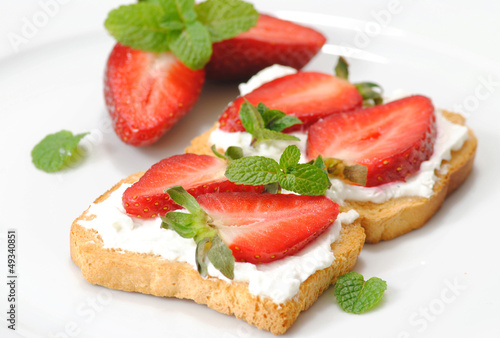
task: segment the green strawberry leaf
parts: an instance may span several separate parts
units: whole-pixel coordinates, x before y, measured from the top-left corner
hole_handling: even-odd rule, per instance
[[[186,238],[192,238],[197,235],[197,230],[195,226],[194,227],[195,218],[193,214],[184,213],[178,212],[168,212],[162,219],[163,221],[161,226],[166,229],[171,229],[178,233],[181,237]]]
[[[210,249],[208,250],[207,255],[210,261],[214,266],[217,269],[225,276],[230,279],[234,279],[234,269],[235,259],[231,251],[226,244],[222,241],[218,235],[213,238]]]
[[[225,276],[230,279],[234,278],[234,257],[231,250],[227,246],[219,237],[216,229],[209,224],[211,218],[200,206],[194,197],[187,192],[182,186],[175,186],[166,190],[173,201],[187,209],[191,213],[178,212],[172,211],[161,217],[162,221],[161,228],[169,229],[177,232],[181,237],[188,238],[193,238],[196,244],[195,259],[198,271],[204,277],[208,275],[208,269],[206,263],[206,257]]]
[[[217,42],[231,38],[239,34],[247,31],[252,27],[256,25],[259,17],[259,13],[254,8],[252,4],[237,0],[208,0],[197,5],[195,9],[199,20],[206,26],[210,34],[212,42]]]
[[[176,186],[166,189],[166,191],[172,199],[176,203],[184,207],[192,214],[197,214],[203,211],[196,200],[191,194],[187,193],[185,189],[181,186]]]
[[[363,82],[354,84],[358,91],[361,95],[363,99],[363,106],[367,107],[377,105],[383,104],[383,91],[380,85],[375,83],[367,82]]]
[[[202,69],[209,60],[212,54],[212,48],[209,34],[207,29],[200,22],[194,21],[185,24],[185,28],[181,30],[170,31],[167,35],[167,38],[169,47],[176,56],[182,62],[188,67],[195,70]]]
[[[334,70],[337,77],[347,80],[348,80],[349,76],[349,72],[348,68],[349,66],[347,62],[344,57],[340,56]]]
[[[237,184],[254,185],[263,185],[276,182],[278,182],[277,175],[280,170],[279,165],[275,160],[260,156],[249,156],[251,157],[246,157],[230,162],[224,175],[231,181]]]
[[[377,304],[378,304],[387,288],[387,283],[379,278],[375,277],[370,278],[365,284],[364,277],[360,274],[355,272],[349,272],[339,277],[335,286],[334,293],[340,306],[344,311],[352,313],[359,314],[369,311]]]
[[[208,274],[208,268],[205,259],[210,248],[210,246],[211,238],[207,237],[205,237],[197,243],[196,250],[196,263],[199,274],[203,277],[206,277]]]
[[[48,172],[53,172],[61,170],[68,161],[75,158],[78,145],[82,138],[86,136],[89,133],[83,133],[75,135],[71,132],[63,129],[62,131],[48,135],[34,147],[31,153],[32,161],[36,168]]]

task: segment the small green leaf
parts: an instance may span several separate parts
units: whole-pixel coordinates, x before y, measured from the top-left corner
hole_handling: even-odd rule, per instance
[[[257,142],[254,143],[256,143],[264,141],[276,140],[289,141],[301,141],[298,137],[291,135],[266,129],[262,129],[259,133],[259,137]]]
[[[266,123],[272,124],[276,121],[275,128],[279,129],[282,127],[287,127],[297,123],[288,124],[288,122],[295,121],[293,117],[287,118],[285,114],[277,110],[270,111],[264,104],[260,103],[256,106],[253,105],[245,99],[245,102],[241,105],[239,113],[242,124],[246,131],[252,135],[253,139],[250,145],[254,145],[263,141],[278,140],[296,141],[301,140],[294,136],[269,129]],[[279,123],[280,127],[276,127]]]
[[[121,44],[145,51],[156,52],[168,51],[170,49],[167,39],[167,30],[162,27],[163,19],[165,14],[162,8],[156,5],[145,2],[138,3],[120,7],[110,12],[105,22],[105,26],[109,33]]]
[[[176,203],[184,207],[191,213],[195,215],[202,211],[202,210],[195,198],[185,190],[182,186],[179,185],[166,189],[166,191],[172,199]]]
[[[383,91],[380,85],[373,83],[367,82],[358,83],[354,84],[363,99],[363,104],[365,107],[370,106],[378,105],[383,103]]]
[[[265,125],[261,115],[258,111],[257,108],[247,101],[246,101],[241,105],[239,113],[242,124],[246,131],[254,136],[260,129],[264,128]]]
[[[171,31],[167,34],[168,46],[181,62],[193,70],[202,69],[209,60],[212,54],[212,48],[208,30],[200,22],[194,21],[185,24],[185,28],[182,30]]]
[[[196,250],[196,263],[199,274],[203,277],[206,277],[208,274],[208,268],[205,259],[210,248],[210,246],[211,238],[207,237],[205,237],[197,243]]]
[[[366,312],[373,308],[381,299],[387,287],[387,283],[381,279],[376,277],[372,277],[365,283],[363,276],[361,274],[354,272],[349,272],[339,277],[335,286],[334,293],[340,306],[344,311],[352,313],[359,314]]]
[[[301,153],[298,147],[294,145],[289,145],[283,152],[280,158],[280,168],[286,173],[288,172],[288,168],[291,167],[296,166],[299,162]]]
[[[195,219],[194,215],[186,213],[176,212],[169,212],[164,216],[162,218],[162,223],[161,227],[168,229],[174,230],[176,232],[181,236],[185,238],[193,238],[197,234],[197,230],[194,225]]]
[[[330,185],[330,181],[324,171],[313,165],[302,163],[304,164],[299,164],[291,169],[289,171],[279,182],[284,189],[292,191],[302,195],[318,196],[325,194],[326,190]]]
[[[214,266],[217,269],[225,276],[230,279],[234,279],[234,266],[235,260],[231,250],[228,247],[220,238],[219,236],[215,236],[212,241],[211,247],[208,251],[207,255],[210,261]]]
[[[195,8],[199,20],[206,26],[210,34],[212,42],[217,42],[231,38],[250,29],[257,24],[259,16],[258,12],[254,9],[253,5],[239,0],[208,0],[199,4]]]
[[[336,76],[343,79],[348,80],[349,74],[348,68],[349,66],[347,62],[344,58],[345,57],[340,56],[338,60],[338,62],[335,68],[335,72]]]
[[[256,185],[263,185],[276,182],[278,181],[277,175],[280,170],[279,165],[275,160],[260,156],[251,156],[232,161],[228,166],[225,175],[230,181],[237,184]]]
[[[81,139],[89,133],[84,133],[75,135],[71,132],[63,129],[62,131],[48,135],[34,147],[31,153],[33,165],[39,169],[48,172],[53,172],[61,170],[67,162],[75,157],[78,145]]]

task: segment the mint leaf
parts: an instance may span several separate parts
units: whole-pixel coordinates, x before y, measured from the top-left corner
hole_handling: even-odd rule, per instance
[[[170,31],[167,35],[168,44],[170,48],[180,61],[193,70],[202,69],[207,62],[209,61],[212,54],[212,50],[210,38],[208,31],[200,22],[194,21],[185,24],[185,28],[181,30]]]
[[[214,266],[217,269],[225,276],[230,279],[234,279],[234,267],[235,259],[231,251],[226,244],[222,241],[217,234],[213,239],[210,248],[207,253],[207,256]]]
[[[217,42],[231,38],[243,32],[247,31],[252,27],[256,25],[259,17],[258,12],[254,9],[253,5],[239,0],[208,0],[197,5],[195,9],[199,20],[206,26],[210,34],[212,42]]]
[[[63,129],[62,131],[48,135],[34,147],[31,153],[32,161],[36,168],[48,172],[53,172],[61,170],[65,164],[69,159],[74,158],[78,145],[81,139],[89,133],[84,133],[75,135],[71,132]]]
[[[379,278],[375,277],[370,278],[365,284],[363,276],[356,272],[349,272],[339,277],[335,286],[334,293],[340,306],[344,311],[352,313],[359,314],[366,312],[374,307],[381,299],[387,287],[386,282]]]
[[[276,182],[278,181],[277,175],[280,169],[278,163],[272,159],[260,156],[249,156],[230,162],[224,175],[231,181],[237,184],[254,185],[263,185]]]
[[[161,26],[163,16],[165,15],[164,10],[159,6],[145,2],[138,3],[126,6],[122,6],[110,12],[104,24],[109,33],[120,43],[140,50],[154,52],[161,52],[170,50],[167,38],[167,30]]]
[[[246,100],[241,106],[239,113],[240,119],[245,130],[253,136],[251,146],[263,141],[274,140],[289,140],[296,141],[301,140],[294,136],[270,129],[270,127],[281,130],[291,125],[303,122],[293,117],[286,117],[286,114],[277,110],[270,111],[264,104],[260,103],[256,107]]]
[[[280,177],[279,182],[282,188],[295,192],[302,195],[317,196],[324,195],[330,184],[328,177],[322,170],[311,164],[302,163],[295,166],[296,167],[289,168],[288,173]]]
[[[241,105],[239,113],[240,119],[242,122],[242,124],[246,131],[254,136],[262,129],[265,127],[264,121],[261,115],[258,111],[257,108],[247,101]]]
[[[305,163],[299,164],[300,156],[300,151],[297,146],[291,145],[286,148],[281,157],[279,165],[274,159],[258,156],[254,156],[246,157],[233,161],[229,164],[225,174],[228,179],[236,184],[259,185],[265,185],[267,192],[275,193],[281,191],[281,187],[287,190],[295,192],[304,195],[316,196],[325,194],[326,190],[330,185],[328,176],[323,169],[319,168],[311,163]]]
[[[120,7],[110,12],[105,22],[105,27],[116,40],[122,44],[132,48],[150,52],[162,52],[171,51],[187,66],[192,69],[201,69],[210,59],[212,52],[212,43],[231,38],[247,30],[256,25],[259,15],[251,5],[239,0],[209,0],[199,5],[195,6],[194,0],[145,0],[138,3]]]
[[[288,168],[291,167],[296,166],[299,162],[301,153],[298,147],[294,145],[289,145],[283,152],[280,158],[280,168],[286,173],[288,172]]]
[[[335,72],[336,76],[342,79],[348,80],[349,74],[348,66],[349,68],[349,66],[347,62],[344,57],[340,56],[334,70],[335,70]]]

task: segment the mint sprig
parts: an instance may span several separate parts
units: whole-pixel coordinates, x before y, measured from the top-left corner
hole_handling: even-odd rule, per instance
[[[268,158],[261,156],[251,156],[231,161],[228,166],[225,175],[229,180],[237,184],[254,185],[266,185],[266,190],[270,192],[279,192],[281,188],[300,194],[313,196],[324,195],[327,188],[331,185],[329,179],[326,173],[316,165],[308,163],[298,163],[300,159],[300,151],[296,145],[290,145],[284,151],[280,158],[279,163],[273,159]]]
[[[86,136],[89,133],[83,133],[75,135],[71,132],[66,130],[61,131],[53,134],[49,134],[34,147],[31,153],[32,161],[36,168],[48,172],[55,172],[60,170],[71,160],[77,156],[77,151],[78,145],[82,138]]]
[[[161,217],[162,221],[161,227],[175,231],[181,236],[185,238],[193,238],[197,246],[195,256],[198,272],[204,277],[208,276],[207,259],[225,276],[230,279],[234,279],[234,264],[235,260],[231,250],[227,246],[219,237],[215,228],[210,226],[211,218],[200,206],[196,199],[191,195],[181,186],[175,186],[166,190],[174,202],[186,208],[191,213],[178,212],[172,211]]]
[[[109,33],[121,44],[137,49],[150,52],[162,52],[171,51],[187,66],[192,69],[201,69],[210,59],[212,52],[212,44],[216,42],[231,38],[256,26],[259,15],[252,5],[239,0],[209,0],[196,6],[193,0],[145,0],[138,3],[120,7],[110,12],[105,22],[105,26]]]
[[[369,82],[362,82],[360,83],[355,83],[353,84],[361,95],[363,99],[363,106],[367,107],[377,105],[383,104],[383,90],[381,86],[375,83]],[[346,60],[341,56],[340,56],[337,64],[334,69],[336,76],[343,79],[348,80],[349,74],[349,66]]]
[[[292,135],[281,133],[282,130],[291,126],[302,123],[302,121],[295,117],[286,114],[278,110],[270,109],[260,102],[256,107],[246,100],[241,106],[239,113],[240,119],[245,130],[253,136],[251,143],[251,145],[255,145],[263,141],[276,140],[295,141],[299,141],[300,139]]]
[[[363,276],[356,272],[349,272],[339,277],[336,283],[334,293],[341,308],[345,311],[350,313],[359,314],[369,311],[377,304],[378,304],[387,288],[387,283],[378,277],[373,277],[365,282]]]

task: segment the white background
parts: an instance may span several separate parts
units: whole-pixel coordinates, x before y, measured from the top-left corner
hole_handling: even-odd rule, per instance
[[[6,276],[6,229],[16,229],[18,233],[18,333],[26,337],[137,337],[267,337],[271,336],[240,321],[191,302],[114,291],[88,284],[69,257],[69,229],[72,222],[93,200],[120,179],[134,172],[145,169],[164,157],[181,152],[190,139],[210,127],[226,104],[237,95],[236,86],[208,83],[195,109],[154,146],[138,149],[121,144],[110,127],[102,96],[102,74],[107,56],[114,43],[102,26],[108,11],[126,1],[30,1],[0,0],[0,170],[0,276]],[[327,36],[329,47],[308,65],[308,69],[330,72],[336,60],[331,54],[348,51],[353,81],[368,80],[379,82],[389,92],[398,88],[430,96],[437,106],[463,112],[479,138],[479,146],[474,171],[468,181],[446,201],[443,207],[424,228],[389,242],[365,246],[355,270],[369,277],[376,275],[386,280],[389,288],[381,305],[368,314],[357,316],[341,312],[336,305],[331,287],[311,309],[301,315],[287,335],[291,337],[443,337],[500,337],[500,297],[497,291],[499,278],[497,241],[500,235],[497,212],[500,199],[498,175],[499,166],[500,46],[500,3],[491,1],[402,1],[393,6],[390,1],[275,1],[255,1],[258,9],[315,26]],[[76,167],[58,174],[46,174],[35,169],[31,163],[30,150],[46,134],[62,129],[93,132],[87,141],[88,156]],[[0,277],[0,314],[7,311],[6,277]],[[0,316],[0,334],[5,327],[5,314]],[[39,28],[26,32],[26,26],[38,22]],[[20,45],[11,42],[15,35],[24,39]]]

